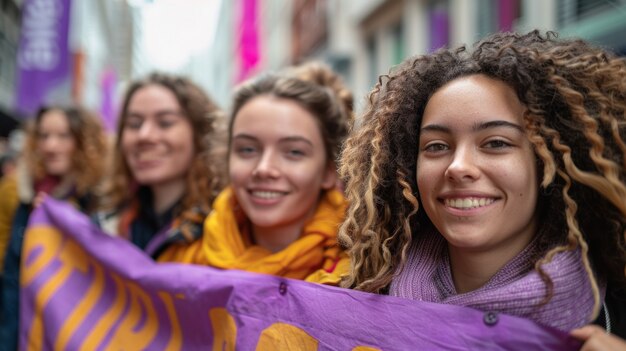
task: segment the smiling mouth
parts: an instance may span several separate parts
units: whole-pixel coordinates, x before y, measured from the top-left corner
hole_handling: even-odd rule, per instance
[[[471,198],[454,198],[444,199],[443,202],[445,206],[457,209],[466,210],[478,208],[487,206],[493,203],[497,199],[493,198],[475,198],[469,197]]]
[[[260,191],[256,190],[258,191],[251,191],[250,193],[255,197],[257,197],[263,199],[273,199],[281,197],[287,194],[286,192],[272,191]]]
[[[144,153],[142,154],[138,154],[136,157],[136,159],[140,162],[148,162],[158,160],[163,157],[162,155],[158,155],[154,153]]]

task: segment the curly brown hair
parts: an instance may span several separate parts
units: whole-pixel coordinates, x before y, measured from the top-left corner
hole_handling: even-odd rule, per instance
[[[503,33],[494,34],[477,43],[472,51],[463,47],[410,58],[381,78],[369,96],[369,105],[363,116],[362,127],[351,135],[342,154],[340,173],[347,185],[346,194],[350,203],[345,221],[340,230],[339,239],[348,249],[352,259],[350,273],[343,286],[376,293],[384,292],[404,264],[413,238],[421,233],[420,229],[433,225],[420,207],[416,178],[416,167],[420,125],[425,107],[433,93],[447,83],[459,77],[480,74],[502,81],[511,86],[527,109],[523,116],[527,135],[535,149],[540,187],[538,210],[539,225],[537,235],[542,251],[534,266],[548,286],[546,300],[552,296],[552,281],[539,267],[559,252],[581,248],[584,264],[594,290],[597,313],[599,300],[596,278],[621,286],[625,284],[626,251],[625,246],[626,212],[626,144],[623,138],[626,126],[626,65],[625,60],[581,40],[561,40],[553,33],[542,34],[534,31],[527,34]]]
[[[264,95],[287,99],[294,101],[314,116],[319,125],[328,159],[336,162],[353,119],[353,98],[351,93],[344,84],[340,76],[325,64],[318,62],[309,62],[298,66],[289,68],[280,73],[261,75],[243,83],[236,89],[229,127],[229,138],[232,138],[232,133],[235,117],[240,109],[253,98]]]
[[[225,161],[224,116],[221,110],[207,95],[201,88],[187,78],[161,73],[152,73],[144,79],[135,81],[130,85],[125,94],[118,124],[113,162],[113,172],[102,203],[102,208],[106,210],[117,210],[129,204],[130,200],[135,197],[134,179],[123,154],[121,147],[121,138],[124,128],[130,101],[136,92],[147,86],[156,85],[164,87],[173,93],[181,107],[183,114],[190,122],[192,127],[195,156],[186,177],[186,191],[180,206],[176,211],[183,218],[196,219],[198,209],[205,214],[209,212],[214,199],[225,184],[224,168]]]
[[[47,106],[39,109],[31,126],[27,128],[24,155],[27,165],[35,180],[41,179],[46,175],[42,161],[37,151],[39,127],[45,115],[53,111],[61,112],[67,119],[71,135],[75,143],[75,150],[72,156],[71,176],[75,178],[76,195],[81,197],[89,193],[100,183],[106,165],[102,160],[102,156],[107,153],[108,146],[102,125],[98,116],[84,108],[76,107]]]

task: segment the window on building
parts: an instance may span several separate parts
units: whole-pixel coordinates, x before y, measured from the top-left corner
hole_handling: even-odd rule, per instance
[[[367,41],[366,49],[367,53],[368,67],[368,75],[369,81],[375,84],[378,79],[378,67],[377,46],[376,39],[373,34]]]
[[[561,26],[572,24],[582,19],[604,12],[608,11],[626,4],[626,0],[558,0],[558,19]]]
[[[405,38],[405,34],[404,27],[402,21],[393,26],[392,30],[393,46],[393,51],[392,64],[394,65],[398,64],[404,60],[406,53]]]

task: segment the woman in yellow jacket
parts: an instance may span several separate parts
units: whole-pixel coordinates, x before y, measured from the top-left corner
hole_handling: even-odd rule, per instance
[[[89,213],[94,207],[94,189],[100,182],[106,164],[101,160],[108,150],[104,132],[97,116],[81,108],[69,107],[43,107],[35,116],[32,127],[28,129],[25,142],[25,149],[14,175],[2,180],[0,196],[0,236],[9,236],[9,240],[4,258],[4,268],[0,298],[0,344],[10,350],[17,349],[17,342],[19,298],[19,281],[22,243],[25,229],[32,211],[48,196],[70,202],[83,212]]]
[[[332,284],[340,282],[338,273],[347,267],[347,259],[337,242],[337,230],[343,218],[346,205],[343,195],[337,188],[336,159],[352,118],[352,97],[336,74],[324,65],[314,63],[302,66],[281,75],[264,75],[243,84],[235,93],[232,116],[229,128],[229,166],[230,186],[219,195],[214,204],[212,213],[205,219],[203,237],[191,248],[172,249],[162,255],[161,260],[201,264],[224,269],[235,269]]]

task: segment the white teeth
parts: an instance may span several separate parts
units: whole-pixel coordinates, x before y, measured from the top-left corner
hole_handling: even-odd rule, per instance
[[[265,191],[253,191],[252,194],[253,196],[265,199],[272,199],[277,198],[284,195],[284,193],[283,192]]]
[[[493,198],[459,198],[455,199],[445,199],[444,202],[446,206],[461,209],[469,209],[481,207],[489,205],[495,201]]]

